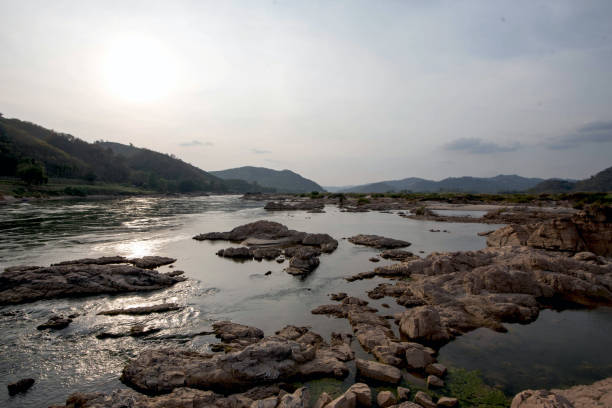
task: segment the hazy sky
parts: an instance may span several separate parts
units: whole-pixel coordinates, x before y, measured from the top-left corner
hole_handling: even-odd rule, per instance
[[[249,165],[291,169],[324,185],[344,185],[415,176],[433,179],[462,175],[491,176],[501,173],[529,176],[583,178],[612,165],[612,0],[444,1],[417,0],[187,1],[60,1],[0,0],[0,113],[27,120],[92,141],[100,139],[127,143],[173,154],[207,171]]]

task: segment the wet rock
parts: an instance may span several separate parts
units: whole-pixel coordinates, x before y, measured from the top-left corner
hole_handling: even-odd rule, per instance
[[[322,392],[324,393],[321,393],[314,405],[313,408],[323,408],[332,401],[332,399],[327,392]]]
[[[166,312],[171,311],[181,310],[183,307],[175,303],[164,303],[155,305],[138,307],[127,308],[113,309],[99,312],[98,315],[105,315],[109,316],[120,315],[141,315],[155,313],[162,313]]]
[[[410,397],[410,389],[403,387],[397,387],[397,392],[399,401],[408,401]]]
[[[342,292],[341,293],[333,294],[330,295],[331,300],[337,301],[341,301],[347,297],[348,296],[346,293]]]
[[[378,393],[377,398],[377,403],[380,408],[386,408],[396,404],[397,400],[391,391],[382,391]]]
[[[452,408],[458,405],[458,401],[456,398],[448,397],[440,397],[437,402],[437,407],[440,408]]]
[[[128,259],[122,256],[111,256],[107,257],[91,258],[86,258],[74,260],[60,262],[56,264],[52,264],[51,266],[65,265],[82,264],[88,264],[103,265],[114,264],[129,263]]]
[[[369,261],[372,262],[379,262],[380,260],[380,259],[376,257],[373,257],[369,258]]]
[[[268,271],[263,275],[268,276],[270,276],[272,273],[272,271]]]
[[[335,357],[328,345],[324,343],[321,337],[305,328],[288,326],[273,336],[266,337],[238,351],[225,354],[202,354],[188,350],[170,349],[146,350],[124,368],[122,378],[124,382],[138,389],[151,393],[169,392],[176,387],[188,387],[213,390],[234,391],[259,385],[291,380],[297,378],[301,381],[310,378],[323,376],[341,378],[348,374],[348,367]]]
[[[55,330],[59,330],[67,327],[73,320],[73,318],[60,315],[54,315],[44,323],[36,327],[39,330],[50,329]]]
[[[429,395],[422,391],[418,391],[415,395],[414,402],[420,405],[424,408],[436,408],[436,404],[434,403]]]
[[[184,271],[180,270],[176,270],[174,271],[166,272],[165,275],[172,277],[180,276],[184,274]]]
[[[355,408],[356,406],[357,399],[355,394],[348,391],[343,394],[335,399],[325,406],[325,408]]]
[[[386,364],[360,359],[356,359],[357,374],[361,376],[372,380],[396,384],[400,382],[401,378],[401,371],[397,368]]]
[[[296,247],[285,250],[285,254],[291,257],[289,261],[289,267],[284,270],[291,275],[307,275],[317,268],[320,263],[319,256],[321,251],[310,247]]]
[[[348,238],[349,242],[357,245],[361,245],[368,246],[381,249],[388,249],[406,247],[412,244],[406,241],[389,238],[384,237],[376,235],[371,235],[361,234]]]
[[[150,269],[158,268],[157,267],[174,263],[177,259],[167,257],[155,256],[144,256],[146,257],[130,259],[129,258],[128,262],[139,268]]]
[[[106,331],[101,332],[96,335],[96,338],[101,339],[117,338],[128,337],[145,337],[159,332],[162,328],[153,327],[143,324],[138,323],[130,326],[128,330],[122,330],[122,328],[116,328]]]
[[[252,255],[254,259],[259,260],[263,259],[270,260],[277,258],[281,255],[281,249],[272,247],[267,248],[265,247],[261,248],[256,248],[251,251]]]
[[[444,387],[444,381],[438,377],[434,375],[429,375],[426,380],[428,388],[439,388]]]
[[[381,252],[380,256],[385,259],[389,259],[397,261],[404,261],[416,258],[413,253],[405,250],[397,249],[389,249]]]
[[[346,391],[352,393],[356,396],[356,403],[357,407],[362,408],[370,408],[372,404],[372,395],[371,390],[367,384],[363,383],[355,383]]]
[[[227,321],[213,322],[213,330],[216,336],[221,339],[221,342],[232,345],[231,350],[236,350],[241,349],[248,345],[255,343],[262,339],[264,335],[263,331],[257,328]]]
[[[426,373],[434,375],[438,377],[442,377],[446,375],[447,369],[445,366],[439,363],[435,363],[428,365],[425,369]]]
[[[12,304],[29,302],[38,300],[99,294],[108,294],[139,291],[150,291],[168,287],[186,279],[179,276],[171,276],[154,271],[123,264],[119,265],[107,264],[102,265],[90,264],[69,263],[60,265],[22,269],[18,268],[7,268],[0,276],[0,304]]]
[[[24,378],[26,379],[21,379],[16,382],[8,384],[7,387],[9,395],[13,396],[19,393],[24,393],[35,384],[35,380],[31,378]]]
[[[221,257],[239,259],[249,259],[253,258],[252,251],[247,247],[229,247],[231,248],[220,249],[216,254]]]

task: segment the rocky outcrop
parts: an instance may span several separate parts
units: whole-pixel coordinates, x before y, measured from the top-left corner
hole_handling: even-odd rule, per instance
[[[327,234],[314,234],[290,230],[284,225],[269,221],[259,221],[237,227],[228,232],[216,232],[198,235],[193,238],[199,240],[226,240],[240,242],[246,246],[223,249],[217,252],[217,255],[230,258],[245,259],[273,259],[283,256],[282,260],[289,258],[289,266],[285,271],[293,275],[305,275],[317,268],[320,263],[319,256],[323,253],[331,253],[337,248],[338,242]]]
[[[134,258],[130,259],[120,256],[112,256],[110,257],[90,258],[86,258],[75,260],[61,262],[51,266],[64,265],[84,264],[91,265],[103,265],[114,264],[129,263],[139,268],[150,269],[158,268],[157,267],[174,263],[176,259],[167,257],[155,256],[147,256],[140,258]]]
[[[101,339],[117,338],[128,337],[144,337],[160,332],[162,328],[155,327],[140,323],[138,323],[125,327],[121,326],[112,328],[108,330],[104,330],[96,334],[96,338]]]
[[[366,378],[376,381],[396,384],[400,382],[402,377],[399,369],[390,365],[367,360],[357,359],[356,361],[357,375]]]
[[[244,393],[226,396],[209,391],[204,391],[191,388],[179,388],[166,395],[154,396],[144,395],[129,389],[116,390],[110,394],[96,393],[74,393],[69,396],[65,405],[56,407],[73,408],[116,408],[123,407],[146,408],[198,408],[202,407],[221,408],[308,408],[310,397],[307,388],[300,388],[291,394],[280,390],[276,387],[267,387],[251,390]]]
[[[257,328],[227,321],[213,322],[213,330],[217,338],[220,338],[223,343],[230,346],[230,348],[224,348],[227,350],[239,350],[262,339],[264,335],[263,331]]]
[[[487,236],[487,245],[491,247],[498,247],[510,245],[517,246],[528,246],[536,248],[559,251],[565,251],[574,253],[587,251],[602,256],[612,256],[612,211],[611,207],[593,208],[580,212],[572,216],[548,220],[539,223],[523,225],[513,224],[502,228],[492,233]]]
[[[325,205],[324,201],[318,200],[306,200],[302,201],[295,201],[287,202],[283,201],[269,202],[264,206],[264,209],[270,211],[290,211],[303,210],[308,211],[319,210],[323,210]]]
[[[71,317],[67,317],[63,315],[54,315],[49,318],[46,322],[36,327],[39,330],[50,329],[55,330],[59,330],[64,328],[68,326],[73,320]]]
[[[282,382],[298,378],[302,380],[309,378],[324,376],[342,378],[348,374],[348,369],[345,363],[339,360],[321,337],[306,328],[291,326],[287,326],[273,336],[266,337],[237,351],[224,354],[202,354],[188,350],[168,349],[148,350],[142,353],[124,368],[122,378],[125,383],[148,393],[166,393],[180,387],[187,387],[228,392],[235,392],[258,385]]]
[[[401,240],[374,235],[360,234],[355,236],[348,238],[349,242],[358,245],[362,245],[376,248],[381,249],[390,249],[406,247],[412,245],[409,242]]]
[[[612,406],[612,378],[608,378],[589,385],[579,385],[566,389],[540,390],[526,390],[519,393],[514,397],[511,404],[511,408],[602,408]]]
[[[427,258],[400,264],[403,271],[401,278],[410,277],[410,280],[398,280],[395,284],[384,283],[369,292],[369,296],[375,298],[390,296],[397,298],[397,303],[410,307],[399,318],[400,330],[403,335],[418,341],[445,342],[461,334],[479,327],[488,327],[495,330],[504,330],[503,322],[529,322],[537,318],[541,305],[539,300],[556,298],[587,305],[612,304],[612,265],[604,260],[600,264],[566,256],[560,253],[549,252],[526,247],[506,247],[475,251],[430,254]]]
[[[385,259],[390,259],[396,261],[405,261],[415,259],[417,258],[412,252],[404,250],[398,249],[389,249],[381,252],[380,256]]]
[[[175,303],[162,303],[164,304],[159,304],[148,306],[114,309],[103,311],[96,313],[99,315],[115,316],[116,315],[141,315],[155,313],[162,313],[170,311],[174,311],[182,309],[182,307]]]
[[[23,266],[6,268],[4,273],[0,274],[0,304],[14,304],[46,299],[101,294],[110,294],[137,291],[149,291],[168,287],[186,279],[179,276],[171,276],[151,270],[124,264],[115,264],[79,263],[74,261],[47,267]]]

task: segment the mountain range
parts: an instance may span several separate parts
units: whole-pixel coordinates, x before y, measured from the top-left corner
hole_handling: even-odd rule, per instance
[[[210,171],[211,174],[225,180],[230,179],[240,179],[263,187],[274,188],[277,192],[290,193],[309,193],[313,191],[324,191],[323,187],[311,180],[307,179],[292,171],[288,170],[274,170],[261,167],[246,166],[242,167],[218,171]]]

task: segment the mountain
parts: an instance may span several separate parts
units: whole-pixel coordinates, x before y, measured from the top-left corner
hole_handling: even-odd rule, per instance
[[[89,143],[71,135],[57,132],[26,121],[5,118],[0,115],[0,176],[17,176],[19,165],[42,166],[47,176],[58,178],[86,180],[90,183],[94,182],[128,184],[162,192],[194,192],[199,191],[222,192],[252,192],[270,190],[239,180],[223,180],[173,156],[138,147],[109,142]]]
[[[398,180],[392,180],[351,187],[342,192],[377,193],[395,191],[428,192],[454,192],[477,193],[492,193],[515,192],[525,191],[543,181],[543,179],[537,178],[527,178],[515,175],[500,175],[490,178],[466,177],[454,177],[448,178],[438,181],[434,181],[418,178],[409,178]]]
[[[307,179],[296,173],[289,170],[276,170],[260,167],[247,166],[219,171],[210,171],[211,174],[225,180],[230,179],[237,179],[244,180],[251,183],[256,183],[261,186],[275,189],[279,192],[294,193],[303,193],[315,191],[325,191],[320,185],[311,180]]]
[[[529,192],[538,193],[554,193],[577,192],[612,192],[612,167],[609,168],[605,169],[587,179],[577,181],[573,180],[550,179],[542,182],[532,188]]]

